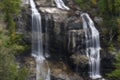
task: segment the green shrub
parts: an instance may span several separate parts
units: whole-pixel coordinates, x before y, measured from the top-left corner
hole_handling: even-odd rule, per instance
[[[11,34],[11,35],[15,34],[15,26],[14,17],[19,13],[20,9],[20,0],[0,0],[0,6],[1,4],[0,9],[1,10],[5,17],[5,21],[6,19],[8,29]]]
[[[15,54],[22,53],[20,52],[25,50],[27,45],[26,45],[21,42],[22,41],[22,37],[21,35],[17,35],[13,38],[15,39],[11,39],[11,35],[10,37],[8,33],[6,30],[4,30],[0,32],[0,80],[25,80],[26,76],[28,72],[28,70],[23,64],[22,67],[18,65],[18,62],[16,61]]]
[[[120,51],[117,56],[116,54],[116,56],[114,66],[115,66],[115,70],[108,74],[106,75],[110,78],[115,78],[116,80],[120,78]]]
[[[79,5],[82,10],[88,10],[89,9],[91,5],[91,1],[89,0],[75,0],[76,4]]]
[[[3,47],[1,48],[0,49],[0,80],[25,80],[25,78],[27,74],[27,72],[28,72],[26,67],[20,68],[18,68],[18,65],[16,61],[15,62],[15,58],[14,55],[9,52],[12,52],[12,50],[8,48]]]
[[[99,5],[101,15],[110,16],[110,17],[113,16],[118,16],[120,11],[120,5],[119,7],[120,3],[120,0],[99,0],[98,3],[98,7]]]

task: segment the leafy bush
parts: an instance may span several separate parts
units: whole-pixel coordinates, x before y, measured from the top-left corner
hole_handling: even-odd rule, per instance
[[[20,9],[20,0],[0,0],[0,6],[1,4],[0,8],[5,17],[6,23],[7,21],[7,26],[11,34],[15,34],[15,26],[14,17],[19,13]]]
[[[15,60],[15,59],[14,55],[9,52],[12,52],[12,50],[8,48],[3,47],[1,48],[0,49],[0,80],[25,80],[25,78],[27,74],[27,72],[28,72],[26,67],[21,68],[17,67],[19,66]]]
[[[82,10],[86,10],[89,9],[90,4],[91,6],[91,1],[89,0],[75,0],[76,4],[79,5]]]
[[[119,52],[115,59],[116,60],[114,64],[115,68],[116,69],[109,74],[107,74],[109,78],[113,78],[117,80],[118,79],[120,78],[120,52]]]
[[[19,62],[17,62],[15,57],[15,53],[20,53],[20,52],[25,50],[27,45],[24,43],[23,42],[22,35],[18,35],[15,33],[15,29],[16,23],[15,25],[14,16],[15,18],[18,14],[20,10],[20,1],[22,0],[0,0],[0,12],[3,14],[0,14],[0,16],[3,15],[1,16],[5,16],[1,18],[5,20],[7,24],[7,30],[4,30],[0,31],[0,80],[25,80],[26,76],[28,72],[27,68],[26,67],[22,65],[22,66],[17,63]]]
[[[24,67],[19,67],[19,66],[16,60],[15,59],[15,54],[19,49],[19,52],[24,50],[20,48],[23,47],[21,48],[25,48],[21,43],[20,45],[21,38],[20,36],[14,39],[14,40],[11,44],[10,41],[11,41],[10,36],[9,36],[7,31],[5,30],[4,30],[0,32],[0,80],[25,80],[25,78],[27,74],[27,72],[28,72],[26,67],[22,66]]]
[[[99,0],[98,3],[98,7],[99,5],[101,15],[104,15],[107,16],[105,15],[110,16],[118,16],[120,11],[120,5],[119,7],[120,3],[120,0]]]

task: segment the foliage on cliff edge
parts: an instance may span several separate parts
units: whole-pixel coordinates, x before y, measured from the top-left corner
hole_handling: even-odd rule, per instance
[[[15,17],[19,14],[20,8],[20,0],[0,0],[0,21],[4,21],[4,22],[7,26],[5,29],[5,27],[0,29],[0,80],[25,80],[27,73],[28,72],[26,67],[22,65],[20,65],[17,61],[15,57],[16,54],[21,53],[21,51],[25,50],[26,46],[23,42],[22,37],[22,35],[17,35],[15,31],[15,28],[16,24],[14,20],[14,16]],[[0,27],[3,27],[2,24]],[[1,22],[0,23],[1,25]]]

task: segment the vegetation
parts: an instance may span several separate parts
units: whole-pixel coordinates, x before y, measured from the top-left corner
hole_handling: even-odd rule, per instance
[[[11,35],[15,34],[15,26],[14,17],[19,13],[20,7],[20,0],[0,0],[0,4],[1,6],[0,7],[2,11],[2,12],[4,15],[5,17],[5,21],[6,19],[8,29],[11,34]]]
[[[14,55],[9,52],[13,52],[8,48],[3,47],[3,48],[0,49],[0,80],[25,80],[25,76],[27,75],[27,71],[28,72],[26,67],[20,68],[18,64],[15,60],[15,59]]]
[[[76,2],[80,7],[82,9],[85,11],[87,11],[89,13],[94,16],[95,13],[97,16],[101,16],[103,19],[103,23],[102,23],[98,26],[101,27],[101,32],[103,33],[100,33],[104,36],[105,40],[106,41],[102,41],[108,44],[106,45],[109,47],[112,45],[114,48],[114,44],[116,41],[116,40],[114,41],[114,39],[117,39],[117,41],[120,41],[120,29],[119,31],[120,27],[119,29],[120,25],[119,27],[120,23],[120,12],[119,14],[120,10],[120,5],[119,7],[120,3],[120,0],[87,0],[89,1],[83,0],[75,0]],[[96,10],[96,12],[93,11]]]
[[[120,9],[120,5],[119,7],[120,3],[120,0],[99,0],[98,2],[99,8],[100,6],[100,10],[103,16],[103,14],[106,15],[111,16],[115,16],[119,15]]]
[[[99,30],[101,30],[101,34],[103,38],[101,39],[103,39],[102,42],[104,45],[104,46],[108,48],[108,50],[113,51],[117,50],[115,48],[115,47],[120,48],[119,44],[120,46],[120,0],[75,0],[78,5],[79,5],[81,9],[89,13],[91,14],[89,15],[96,16],[93,14],[97,14],[95,15],[102,17],[103,20],[104,21],[99,24],[95,23],[99,26]],[[115,60],[116,60],[114,64],[116,69],[109,74],[107,75],[111,78],[113,78],[113,80],[115,79],[116,80],[120,80],[117,78],[120,78],[120,51],[118,55],[117,55]],[[96,10],[95,12],[92,10]]]
[[[120,28],[119,24],[120,25],[119,19],[120,17],[119,13],[120,15],[119,11],[120,13],[120,6],[117,5],[120,5],[120,0],[99,0],[97,4],[98,4],[98,8],[100,9],[99,14],[99,15],[103,17],[103,23],[102,28],[105,29],[106,29],[106,34],[102,34],[103,35],[105,35],[107,41],[105,42],[108,42],[108,47],[111,47],[111,44],[114,48],[116,44],[116,41],[118,45],[120,35],[119,32],[120,34],[119,28],[120,30],[119,26]],[[103,33],[103,31],[101,32]]]
[[[1,30],[0,33],[0,80],[25,80],[25,76],[27,75],[27,70],[25,66],[23,66],[21,67],[16,60],[15,55],[23,51],[27,48],[26,43],[25,45],[22,39],[22,35],[17,35],[15,31],[15,27],[16,25],[14,19],[19,13],[20,9],[20,1],[22,0],[0,0],[0,18],[4,19],[7,24],[7,29],[5,30]],[[112,51],[116,50],[115,49],[114,47],[117,45],[117,48],[120,43],[120,0],[75,0],[76,4],[78,4],[82,10],[87,11],[90,13],[89,11],[93,11],[90,9],[96,9],[96,11],[97,15],[102,17],[103,19],[103,24],[102,22],[100,26],[101,28],[101,33],[104,37],[106,41],[105,40],[105,44],[107,44],[108,49]],[[120,51],[119,53],[116,57],[116,60],[114,64],[115,66],[115,70],[111,72],[108,76],[109,77],[114,79],[119,78],[120,74]],[[92,15],[95,13],[91,12],[94,13],[90,15]],[[116,43],[117,41],[117,44],[114,44]]]
[[[88,11],[86,10],[88,10],[92,7],[93,7],[97,4],[96,0],[75,0],[76,4],[78,4],[82,10]]]
[[[24,44],[22,39],[22,35],[17,35],[15,32],[15,28],[16,24],[15,26],[14,16],[15,18],[18,14],[20,10],[20,0],[0,0],[0,20],[3,19],[4,19],[6,24],[7,24],[7,29],[4,29],[0,30],[0,80],[25,80],[25,78],[27,74],[27,72],[28,72],[26,67],[24,66],[19,65],[19,64],[16,60],[15,55],[19,53],[20,53],[25,50],[27,46],[25,45],[27,44]]]
[[[27,75],[27,71],[28,72],[26,67],[25,66],[19,67],[20,65],[19,66],[18,62],[16,62],[15,58],[15,54],[16,54],[18,50],[19,52],[23,50],[24,49],[19,48],[15,48],[23,45],[21,43],[21,45],[15,42],[11,44],[10,41],[10,35],[9,37],[8,32],[3,30],[3,31],[0,32],[1,33],[0,36],[0,80],[25,80],[25,76]],[[13,46],[17,45],[16,46],[16,47]],[[16,40],[18,40],[17,38]],[[19,40],[18,42],[20,42]]]
[[[119,52],[115,59],[116,60],[114,64],[115,68],[115,70],[108,74],[108,77],[114,79],[118,80],[117,79],[119,80],[120,78],[120,52]]]

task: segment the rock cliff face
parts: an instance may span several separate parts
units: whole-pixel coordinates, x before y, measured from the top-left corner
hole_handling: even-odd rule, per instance
[[[88,59],[85,55],[84,50],[85,43],[84,42],[84,38],[85,38],[83,29],[82,25],[82,21],[80,15],[80,9],[79,7],[75,5],[74,0],[64,0],[65,4],[71,8],[71,10],[67,11],[56,8],[56,4],[55,4],[54,0],[35,0],[36,5],[42,17],[42,24],[43,34],[43,38],[44,44],[43,42],[44,50],[44,54],[47,53],[49,54],[49,57],[46,57],[47,61],[48,61],[50,66],[52,79],[50,80],[91,80],[88,78],[86,78],[86,74],[88,77]],[[26,0],[26,3],[23,1],[24,4],[22,4],[23,8],[20,15],[16,18],[17,25],[16,28],[18,34],[23,34],[24,38],[24,41],[29,44],[31,44],[31,11],[29,6],[29,2],[30,1]],[[25,61],[26,62],[27,62],[27,65],[31,65],[33,66],[29,66],[30,71],[30,75],[28,76],[28,80],[34,80],[35,74],[35,72],[33,71],[35,67],[35,63],[33,59],[31,57],[29,63],[29,59],[27,60],[28,57],[28,54],[27,57],[23,56],[26,58]],[[101,58],[103,71],[102,72],[107,68],[103,66],[107,65],[106,64],[105,60],[106,61],[112,58],[113,57],[107,56],[109,54],[107,54],[104,49],[102,52],[101,50],[101,55],[103,55]],[[98,21],[98,23],[101,22],[98,20],[102,20],[103,19],[95,18],[95,21]],[[30,52],[26,53],[29,54],[31,54],[31,52]]]
[[[68,11],[62,10],[55,7],[55,5],[51,0],[51,3],[53,3],[51,6],[48,6],[50,2],[47,5],[43,5],[41,1],[41,0],[37,1],[36,0],[36,4],[42,16],[42,20],[43,24],[42,23],[43,29],[43,34],[44,40],[43,40],[45,44],[44,43],[45,51],[45,52],[49,54],[51,56],[48,58],[49,64],[50,64],[55,61],[58,62],[62,62],[64,64],[63,67],[56,67],[59,66],[63,66],[60,63],[55,65],[56,68],[52,68],[54,67],[53,65],[51,66],[52,74],[51,73],[53,79],[51,80],[57,80],[61,79],[66,80],[82,80],[79,75],[75,73],[76,69],[75,70],[76,64],[74,64],[74,59],[72,59],[71,55],[78,53],[76,52],[81,52],[78,50],[79,51],[75,50],[78,48],[79,50],[79,46],[82,42],[81,43],[80,38],[82,41],[82,33],[83,35],[82,24],[81,19],[78,13],[76,13],[77,11],[72,10]],[[65,71],[63,68],[65,65],[67,69]],[[47,20],[46,21],[46,16],[49,19]],[[77,42],[80,41],[78,46]],[[41,2],[42,5],[39,4],[37,4]],[[72,70],[69,70],[70,69]]]

